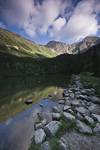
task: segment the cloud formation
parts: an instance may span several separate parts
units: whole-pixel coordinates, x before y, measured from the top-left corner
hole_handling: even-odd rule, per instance
[[[12,27],[15,26],[20,29],[23,29],[25,33],[29,36],[34,39],[39,36],[46,36],[50,38],[50,39],[66,41],[70,41],[74,42],[79,40],[84,37],[90,35],[96,35],[96,34],[99,29],[98,19],[97,19],[100,12],[100,4],[99,0],[79,0],[77,4],[75,5],[74,6],[73,0],[37,0],[9,0],[3,1],[5,0],[0,0],[0,19],[2,23],[2,25],[0,22],[0,26]]]

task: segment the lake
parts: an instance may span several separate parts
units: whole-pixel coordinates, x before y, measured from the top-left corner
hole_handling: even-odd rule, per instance
[[[31,139],[33,135],[33,123],[34,119],[33,114],[37,112],[40,108],[40,104],[41,102],[44,106],[45,111],[48,111],[49,108],[50,110],[52,106],[56,105],[56,100],[61,97],[61,94],[64,88],[68,86],[70,79],[70,77],[66,76],[60,76],[54,75],[56,76],[51,75],[51,76],[32,77],[14,78],[8,78],[0,80],[0,150],[28,150],[29,144],[30,146]],[[25,101],[29,99],[33,100],[33,104],[31,105],[27,105],[26,106]],[[53,97],[51,101],[49,97],[49,96]]]

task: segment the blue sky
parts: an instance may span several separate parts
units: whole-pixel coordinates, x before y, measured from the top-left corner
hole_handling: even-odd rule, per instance
[[[92,36],[90,35],[97,36],[95,35],[100,36],[100,0],[0,0],[0,27],[5,28],[11,31],[13,31],[31,40],[41,44],[44,44],[51,40],[61,41],[64,42],[69,43],[73,43],[78,41],[86,37],[87,36]]]

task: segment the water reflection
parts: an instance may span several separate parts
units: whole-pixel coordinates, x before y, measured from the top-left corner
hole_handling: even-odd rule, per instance
[[[46,76],[38,77],[32,78],[34,77],[22,78],[12,78],[8,79],[0,80],[0,122],[7,120],[9,117],[13,116],[19,112],[25,110],[30,107],[25,104],[24,105],[24,101],[31,98],[34,103],[42,99],[43,98],[47,97],[49,95],[58,95],[58,92],[59,94],[61,90],[62,92],[62,87],[66,87],[69,81],[69,77],[64,76],[60,76],[54,75],[56,76]]]
[[[56,103],[47,99],[40,101],[45,98],[49,95],[53,95],[54,98],[61,95],[58,94],[63,90],[61,89],[67,86],[69,82],[69,77],[63,76],[59,76],[55,75],[57,76],[48,76],[33,78],[34,77],[24,78],[14,78],[2,80],[0,82],[0,131],[0,150],[28,150],[28,148],[30,144],[34,129],[33,122],[34,122],[33,113],[36,113],[40,108],[38,104],[38,103],[42,103],[44,106],[45,112],[49,109]],[[33,105],[29,106],[28,106],[23,102],[28,99],[32,99],[34,103]]]

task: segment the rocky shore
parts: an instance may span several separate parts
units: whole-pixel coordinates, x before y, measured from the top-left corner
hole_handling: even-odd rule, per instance
[[[38,149],[45,150],[50,150],[54,149],[57,150],[57,148],[60,150],[99,150],[100,148],[100,99],[95,93],[95,89],[91,88],[89,89],[85,89],[81,83],[80,80],[79,76],[73,76],[73,81],[71,85],[66,89],[65,88],[62,94],[62,99],[57,100],[57,105],[52,107],[52,110],[48,111],[48,113],[42,113],[42,111],[38,112],[35,117],[34,129],[33,144],[38,146]],[[43,108],[43,105],[40,105],[41,109]],[[56,138],[56,140],[55,144],[52,144],[55,140]]]

